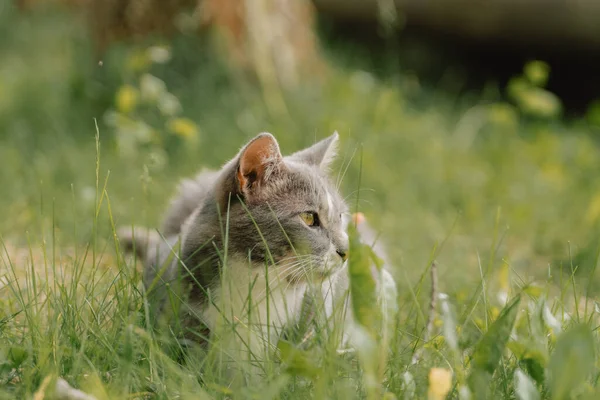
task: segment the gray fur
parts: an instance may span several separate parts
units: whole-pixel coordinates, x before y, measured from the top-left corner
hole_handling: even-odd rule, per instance
[[[318,166],[324,171],[331,163],[336,155],[339,136],[337,132],[334,132],[331,136],[317,143],[309,148],[299,151],[289,156],[288,155],[288,160],[292,160],[298,162],[310,165]]]
[[[348,243],[342,218],[347,209],[342,197],[326,175],[327,168],[333,157],[338,139],[337,133],[306,149],[286,157],[281,156],[277,142],[271,134],[263,133],[254,138],[230,161],[219,171],[203,171],[193,179],[183,181],[167,213],[161,229],[166,241],[157,234],[145,235],[138,228],[133,235],[125,228],[119,231],[121,241],[127,250],[134,247],[145,263],[145,287],[150,289],[158,280],[162,283],[171,282],[179,277],[189,293],[188,301],[208,307],[207,292],[216,290],[224,269],[229,259],[246,260],[249,269],[273,268],[298,255],[310,255],[312,262],[301,266],[303,274],[289,274],[310,281],[313,272],[322,279],[340,271],[344,260],[339,256],[348,253]],[[304,212],[317,212],[321,224],[317,227],[309,227],[298,215]],[[164,287],[157,292],[162,306],[166,298]],[[175,260],[166,261],[169,256]],[[165,274],[159,273],[164,268]]]
[[[173,200],[167,212],[162,225],[163,235],[168,236],[178,235],[181,231],[183,225],[185,221],[204,200],[205,196],[209,193],[212,186],[218,175],[218,171],[207,170],[203,170],[194,179],[184,179],[180,184],[178,188],[178,195]]]

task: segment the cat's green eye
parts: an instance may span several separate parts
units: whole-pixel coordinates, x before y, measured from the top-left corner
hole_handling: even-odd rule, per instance
[[[302,219],[305,224],[311,227],[315,227],[319,226],[319,221],[318,216],[316,213],[312,212],[304,212],[300,214],[300,218]]]

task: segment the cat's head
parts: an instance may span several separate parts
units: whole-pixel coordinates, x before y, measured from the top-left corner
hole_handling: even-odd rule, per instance
[[[323,278],[338,270],[347,258],[348,248],[348,239],[342,219],[348,209],[337,188],[328,178],[328,168],[335,155],[338,138],[337,133],[305,149],[284,157],[274,136],[268,133],[262,133],[246,144],[232,161],[226,165],[215,193],[223,214],[229,217],[228,249],[244,257],[249,255],[254,264],[274,263],[281,270],[286,270],[286,279],[301,281],[310,277]]]

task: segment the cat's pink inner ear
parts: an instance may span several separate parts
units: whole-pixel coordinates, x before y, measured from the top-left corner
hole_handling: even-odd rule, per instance
[[[251,189],[258,183],[266,181],[277,168],[282,159],[277,142],[273,136],[269,134],[262,134],[251,142],[243,151],[240,158],[239,167],[237,174],[240,190]]]

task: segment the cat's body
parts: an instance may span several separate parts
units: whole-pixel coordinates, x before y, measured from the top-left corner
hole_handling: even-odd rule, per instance
[[[265,351],[270,351],[280,337],[291,328],[301,332],[306,327],[297,325],[310,319],[324,321],[329,332],[336,331],[342,348],[349,338],[343,327],[353,323],[349,294],[349,281],[346,263],[348,248],[347,227],[352,221],[342,198],[327,176],[327,168],[333,156],[338,138],[335,134],[309,148],[286,157],[281,156],[277,142],[270,134],[261,134],[251,141],[228,163],[219,171],[203,170],[195,178],[183,180],[167,212],[159,233],[143,228],[124,227],[119,232],[120,239],[126,250],[133,250],[144,263],[144,283],[154,316],[171,318],[170,323],[180,324],[187,339],[216,342],[235,358],[250,359],[245,355],[251,352],[252,358],[260,359]],[[354,222],[364,242],[372,246],[376,238],[361,214],[355,214]],[[391,275],[385,270],[379,279],[392,280]]]
[[[326,314],[331,314],[344,271],[348,242],[342,217],[347,208],[337,190],[326,177],[327,167],[333,156],[337,139],[335,134],[309,148],[286,157],[281,156],[277,142],[270,134],[261,134],[247,144],[238,155],[219,171],[203,171],[193,179],[183,181],[168,211],[159,234],[140,229],[122,228],[118,234],[127,249],[134,249],[144,262],[144,282],[146,289],[153,293],[155,313],[164,314],[184,304],[178,316],[191,337],[200,337],[209,331],[214,334],[220,328],[234,325],[248,350],[258,352],[266,349],[266,343],[275,344],[284,329],[297,323],[308,293],[320,293],[325,301]],[[185,301],[173,306],[173,298],[179,299],[187,294]],[[181,290],[171,293],[178,283]]]

